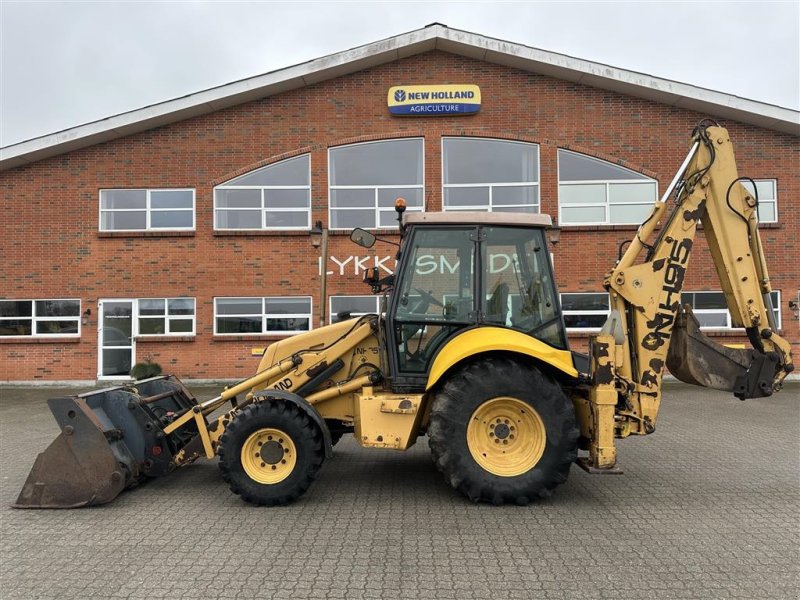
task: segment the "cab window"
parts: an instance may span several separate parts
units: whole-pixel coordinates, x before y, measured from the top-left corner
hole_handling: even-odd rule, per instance
[[[483,280],[481,299],[481,310],[485,324],[511,328],[530,335],[556,348],[566,349],[567,345],[548,254],[542,230],[508,227],[485,227],[484,232],[484,242],[481,247],[481,257]]]
[[[401,372],[424,373],[437,350],[453,333],[475,321],[474,293],[475,245],[470,236],[474,230],[470,229],[418,230],[408,249],[410,253],[402,279],[402,288],[398,290],[397,308],[395,315],[395,339],[398,349],[398,365]]]

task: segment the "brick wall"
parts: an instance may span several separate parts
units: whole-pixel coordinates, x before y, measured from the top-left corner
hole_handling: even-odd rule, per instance
[[[214,338],[212,297],[219,296],[312,295],[318,312],[317,251],[306,233],[225,234],[213,231],[213,186],[280,157],[310,152],[312,175],[312,221],[327,223],[327,149],[336,144],[415,135],[425,138],[425,194],[427,210],[441,210],[441,136],[468,135],[524,140],[540,144],[542,212],[557,215],[557,147],[563,147],[609,159],[657,178],[662,192],[686,153],[689,133],[703,114],[435,51],[275,96],[101,144],[0,173],[5,212],[0,251],[0,298],[77,298],[93,312],[78,341],[0,339],[0,380],[33,380],[94,379],[97,369],[97,299],[188,296],[197,298],[196,338],[175,341],[159,338],[137,343],[137,360],[151,357],[167,370],[188,378],[247,377],[258,364],[249,351],[276,338]],[[800,290],[797,211],[800,195],[800,145],[797,137],[725,120],[734,142],[740,173],[756,178],[778,178],[779,225],[761,230],[774,288],[782,292],[783,333],[800,353],[800,330],[786,303]],[[188,187],[196,189],[196,230],[193,234],[147,236],[98,233],[98,189],[125,188]],[[560,291],[602,291],[601,279],[614,262],[619,244],[633,235],[633,227],[564,228],[554,256]],[[390,117],[385,96],[390,85],[469,83],[481,87],[484,105],[478,115],[459,117]],[[703,239],[699,240],[691,262],[686,291],[720,289]],[[349,277],[339,277],[337,265],[329,261],[329,294],[368,294],[348,263]],[[370,255],[341,235],[331,235],[330,256]],[[573,347],[585,348],[586,336],[573,336]],[[724,342],[743,340],[729,333]],[[378,247],[375,255],[391,254]]]

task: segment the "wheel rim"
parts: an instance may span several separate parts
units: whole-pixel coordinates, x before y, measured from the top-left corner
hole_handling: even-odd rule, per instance
[[[242,447],[241,454],[241,463],[247,475],[256,482],[263,484],[276,484],[287,478],[295,468],[297,457],[296,448],[291,438],[283,431],[273,428],[263,428],[256,431],[249,436]]]
[[[516,398],[510,397],[498,397],[489,400],[480,405],[473,414],[467,428],[467,445],[472,456],[481,467],[492,474],[504,477],[512,477],[526,473],[538,463],[544,452],[546,444],[546,432],[544,423],[537,411],[528,404]]]

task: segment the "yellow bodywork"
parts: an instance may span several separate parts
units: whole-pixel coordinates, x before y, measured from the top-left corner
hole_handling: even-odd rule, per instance
[[[175,459],[176,465],[190,462],[202,455],[210,458],[214,456],[226,426],[244,404],[251,402],[259,391],[271,389],[294,393],[325,368],[341,360],[343,365],[323,381],[315,385],[313,392],[304,395],[304,399],[311,404],[323,419],[336,421],[347,427],[353,427],[356,439],[363,446],[405,450],[416,441],[425,407],[423,394],[394,394],[374,385],[373,376],[379,372],[385,372],[376,331],[377,316],[345,321],[286,339],[271,345],[264,353],[255,376],[239,384],[225,389],[220,396],[199,406],[195,412],[188,413],[170,425],[165,431],[169,434],[194,419],[199,429],[198,443],[180,452]],[[258,460],[244,463],[264,480],[279,477],[284,469],[280,463],[275,465],[275,475],[271,464],[263,468]],[[245,399],[213,421],[208,421],[206,417],[241,394],[245,394]]]
[[[405,450],[413,444],[418,434],[421,414],[423,395],[399,395],[388,393],[376,393],[372,387],[365,387],[362,393],[356,395],[354,406],[355,412],[355,437],[363,447],[378,447]]]
[[[578,378],[578,373],[573,364],[572,356],[569,351],[556,349],[530,336],[514,330],[492,327],[480,327],[465,331],[447,343],[437,355],[429,372],[426,389],[431,389],[450,368],[464,360],[481,353],[499,351],[516,353],[528,356],[548,364],[571,377]]]
[[[603,332],[592,340],[592,381],[588,401],[577,402],[582,434],[590,440],[590,467],[609,470],[616,461],[614,438],[653,433],[661,400],[663,370],[672,338],[685,275],[691,254],[698,223],[702,224],[734,324],[765,333],[760,337],[764,352],[774,353],[784,367],[775,374],[773,389],[777,389],[792,366],[790,344],[771,329],[770,314],[763,300],[772,291],[758,233],[757,204],[740,182],[728,132],[722,127],[708,127],[703,134],[698,134],[685,164],[684,184],[679,189],[679,202],[669,215],[669,191],[655,206],[612,271],[606,275],[604,285],[610,294],[612,313],[618,316],[619,330]]]
[[[377,316],[345,321],[286,339],[269,346],[263,355],[256,376],[224,390],[220,396],[201,405],[172,423],[164,432],[171,433],[194,419],[199,431],[198,442],[176,455],[176,464],[190,462],[200,456],[213,457],[227,425],[242,405],[250,402],[258,391],[272,389],[294,393],[327,365],[342,359],[342,367],[304,396],[323,419],[336,421],[353,429],[356,440],[363,446],[404,450],[413,445],[420,432],[426,428],[432,394],[396,394],[371,379],[374,373],[387,371],[377,334]],[[494,327],[481,327],[465,331],[451,340],[440,350],[430,369],[426,387],[428,391],[453,367],[465,360],[483,353],[500,351],[517,353],[551,365],[566,375],[577,378],[570,352],[553,348],[534,338],[516,331]],[[242,394],[246,394],[243,401],[214,420],[208,421],[207,416]],[[253,462],[251,468],[258,473],[261,464]]]
[[[336,381],[349,379],[358,367],[371,363],[387,371],[383,364],[378,340],[374,332],[364,336],[364,329],[359,328],[348,334],[356,319],[290,338],[270,346],[262,358],[259,368],[260,373],[268,371],[297,352],[320,348],[317,363],[325,356],[336,356],[330,345],[343,336],[360,339],[342,358],[346,364],[336,377],[326,382],[306,398],[325,419],[334,419],[353,426],[355,438],[363,447],[378,447],[404,450],[413,445],[421,429],[426,426],[432,397],[428,394],[394,394],[380,386],[374,386],[366,379],[342,385]],[[501,351],[518,353],[549,364],[570,377],[578,377],[570,352],[553,348],[538,340],[517,331],[493,327],[481,327],[465,331],[448,342],[437,355],[430,369],[426,389],[430,390],[449,369],[469,358],[488,352]],[[288,371],[277,381],[290,391],[299,386],[292,384],[298,375]],[[257,386],[253,390],[276,386],[273,379]]]

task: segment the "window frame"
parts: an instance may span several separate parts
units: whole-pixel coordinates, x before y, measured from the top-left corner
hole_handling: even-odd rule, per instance
[[[541,214],[541,207],[542,203],[541,192],[541,149],[539,143],[498,138],[467,136],[442,136],[440,139],[441,185],[442,212],[487,211],[492,213],[494,208],[508,208],[534,206],[536,210],[533,214]],[[445,142],[452,139],[491,142],[501,142],[511,144],[517,144],[534,147],[536,151],[536,182],[470,183],[466,184],[445,184]],[[508,205],[502,204],[494,205],[493,200],[493,188],[512,187],[530,187],[531,185],[537,192],[537,201],[535,205],[524,204]],[[449,188],[488,188],[488,204],[479,206],[475,205],[457,205],[449,207],[446,204],[446,191]]]
[[[139,338],[166,337],[196,337],[197,302],[195,297],[181,296],[174,297],[157,297],[135,298],[133,309],[135,321],[134,337]],[[169,322],[171,318],[178,320],[188,320],[190,315],[169,315],[169,300],[191,300],[193,304],[193,312],[191,316],[192,326],[191,332],[170,332]],[[163,315],[148,315],[142,316],[140,310],[140,302],[150,300],[164,300],[164,311]],[[140,326],[140,319],[164,319],[165,331],[162,333],[141,333]]]
[[[710,308],[696,309],[692,305],[692,312],[697,315],[712,314],[720,314],[725,313],[726,321],[726,325],[722,327],[718,326],[708,326],[700,325],[701,331],[727,331],[740,332],[745,330],[740,327],[733,327],[730,311],[726,305],[721,308]],[[781,294],[780,290],[771,290],[771,294],[776,294],[777,302],[773,303],[777,329],[782,330],[781,299]],[[718,294],[722,295],[724,303],[724,292],[721,290],[702,290],[698,291],[688,290],[683,290],[681,296],[681,305],[686,304],[683,297],[684,294]]]
[[[223,337],[233,337],[246,336],[250,337],[261,336],[276,336],[287,337],[309,332],[314,329],[314,318],[313,295],[297,295],[295,296],[217,296],[213,297],[213,335]],[[261,316],[262,331],[250,333],[241,332],[225,333],[218,332],[218,320],[219,316],[228,317],[250,317]],[[261,314],[247,313],[219,315],[218,310],[218,300],[243,299],[252,300],[261,299]],[[309,299],[309,312],[305,314],[295,313],[287,314],[266,312],[266,300],[272,300],[301,299]],[[295,331],[267,331],[267,320],[271,319],[280,319],[307,318],[309,325],[308,329]]]
[[[611,308],[611,303],[610,294],[606,292],[571,291],[569,292],[563,292],[559,293],[559,299],[562,309],[562,317],[576,315],[602,315],[607,318],[610,314]],[[564,305],[563,296],[568,294],[581,295],[604,296],[606,297],[609,309],[605,311],[597,310],[570,310],[562,308]],[[565,319],[564,323],[566,331],[578,333],[583,332],[599,332],[602,327],[567,327]]]
[[[100,188],[98,192],[98,231],[102,233],[114,233],[121,232],[125,233],[148,232],[196,231],[196,188]],[[146,203],[144,208],[106,209],[102,207],[103,192],[112,192],[115,191],[144,191],[146,195]],[[145,229],[103,229],[103,213],[139,212],[145,211]],[[151,197],[153,192],[191,192],[192,198],[192,208],[151,208]],[[171,212],[180,211],[187,212],[191,210],[192,222],[191,227],[152,227],[151,222],[153,212]]]
[[[308,185],[298,185],[262,186],[256,185],[230,185],[226,182],[215,186],[212,191],[213,203],[213,230],[222,232],[253,231],[306,231],[311,230],[312,211],[312,158],[311,153],[304,153],[261,166],[236,176],[229,181],[234,180],[254,172],[284,163],[289,161],[307,157],[308,163]],[[260,190],[261,204],[259,208],[246,208],[220,209],[217,205],[217,189],[230,190]],[[304,209],[289,207],[267,208],[265,204],[266,200],[266,190],[308,190],[308,206]],[[217,219],[218,212],[227,210],[248,210],[254,212],[259,211],[261,226],[244,228],[219,227]],[[266,212],[299,212],[305,210],[307,217],[305,226],[266,226]]]
[[[572,227],[603,225],[639,225],[642,221],[628,222],[611,222],[611,206],[650,206],[650,211],[658,199],[659,187],[659,181],[634,170],[594,156],[562,148],[557,148],[558,219],[559,226]],[[607,164],[641,176],[643,179],[619,179],[577,180],[561,181],[561,152]],[[605,189],[604,202],[592,202],[572,204],[567,205],[568,208],[604,208],[604,221],[592,221],[572,222],[565,219],[563,213],[564,206],[561,200],[561,186],[579,186],[581,185],[604,185]],[[623,202],[612,203],[610,198],[611,186],[621,185],[636,185],[651,184],[654,190],[652,199],[646,202]],[[647,218],[648,211],[643,218]]]
[[[425,212],[426,208],[425,185],[426,173],[425,164],[425,138],[416,136],[384,139],[332,146],[328,147],[327,157],[328,173],[328,222],[330,231],[351,231],[354,227],[333,227],[333,211],[349,211],[374,209],[375,223],[374,227],[360,225],[363,229],[372,230],[399,230],[399,225],[384,226],[380,225],[380,216],[382,212],[394,212],[394,207],[379,207],[379,193],[381,189],[409,188],[420,189],[422,193],[422,206],[418,208],[409,206],[406,211],[413,212]],[[332,185],[331,181],[332,167],[332,152],[338,149],[381,143],[408,141],[415,140],[419,141],[422,154],[422,184],[393,184],[369,186],[361,185]],[[332,207],[331,202],[333,189],[340,190],[374,190],[374,207]]]
[[[375,311],[371,312],[351,312],[351,317],[355,318],[370,314],[381,314],[380,306],[383,295],[379,294],[337,294],[328,296],[328,320],[329,324],[333,324],[333,319],[338,313],[334,313],[332,305],[334,298],[338,299],[343,298],[369,298],[375,300]]]
[[[0,298],[0,301],[11,302],[31,302],[31,317],[4,317],[0,316],[0,326],[7,321],[31,320],[31,335],[20,334],[16,335],[0,335],[0,339],[15,339],[19,340],[48,338],[65,339],[70,339],[81,338],[82,318],[83,314],[81,310],[82,304],[81,300],[77,298],[24,298],[20,299],[14,298]],[[45,316],[39,317],[36,314],[36,302],[60,302],[62,301],[67,302],[78,302],[78,313],[76,316],[58,317],[49,317]],[[37,328],[36,326],[38,321],[77,321],[77,333],[37,333]]]
[[[770,224],[779,222],[778,191],[778,182],[777,178],[752,178],[756,185],[759,183],[771,183],[773,190],[773,197],[767,200],[765,202],[774,205],[775,220],[763,221],[757,213],[759,224]],[[749,181],[745,180],[740,181],[746,188]],[[759,207],[764,200],[760,196],[758,200],[759,204]],[[748,192],[752,193],[752,191],[748,189]]]

